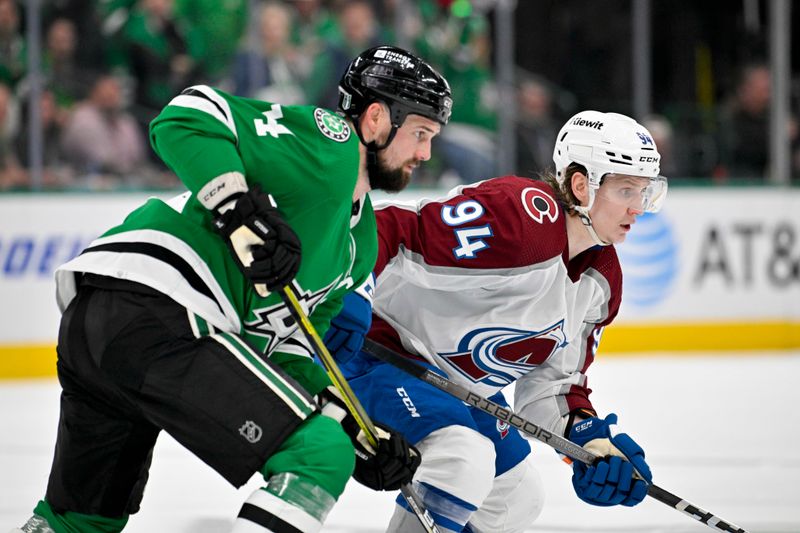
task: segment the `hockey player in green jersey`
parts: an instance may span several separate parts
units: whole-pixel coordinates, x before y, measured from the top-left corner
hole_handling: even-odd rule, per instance
[[[260,471],[267,483],[242,505],[233,532],[317,532],[351,475],[375,490],[393,490],[410,481],[420,457],[401,435],[379,424],[378,449],[365,444],[322,368],[313,362],[311,349],[275,292],[291,282],[314,326],[322,335],[340,308],[343,296],[368,278],[377,257],[376,225],[368,190],[402,190],[416,165],[430,157],[430,142],[450,117],[451,101],[448,83],[424,61],[402,49],[387,46],[367,50],[353,61],[340,82],[342,116],[312,106],[289,106],[235,97],[206,86],[190,87],[172,100],[150,126],[152,147],[186,185],[188,192],[167,201],[152,198],[56,272],[57,298],[63,314],[58,341],[58,374],[63,389],[57,445],[46,494],[22,532],[101,533],[121,531],[140,504],[157,435],[164,430],[238,488]]]

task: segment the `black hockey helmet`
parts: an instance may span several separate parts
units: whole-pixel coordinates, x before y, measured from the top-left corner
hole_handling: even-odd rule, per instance
[[[364,110],[374,101],[384,102],[389,108],[393,130],[388,143],[405,120],[408,114],[417,114],[446,125],[450,117],[452,106],[451,89],[445,78],[426,62],[413,54],[401,48],[392,46],[379,46],[364,51],[352,61],[341,78],[339,86],[339,110],[355,122]]]

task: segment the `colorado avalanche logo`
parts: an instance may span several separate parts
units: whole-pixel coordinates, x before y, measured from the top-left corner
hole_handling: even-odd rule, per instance
[[[523,190],[521,194],[521,201],[528,215],[534,220],[539,223],[543,223],[545,218],[553,222],[557,220],[559,211],[558,206],[554,199],[547,193],[537,188],[530,187]]]
[[[437,354],[460,374],[473,382],[496,387],[504,387],[544,362],[558,349],[567,344],[562,321],[540,331],[531,331],[512,328],[500,328],[496,327],[476,329],[468,333],[459,341],[457,351]]]

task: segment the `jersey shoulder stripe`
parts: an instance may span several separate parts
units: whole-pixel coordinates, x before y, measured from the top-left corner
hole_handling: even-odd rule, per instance
[[[169,102],[168,106],[175,106],[193,109],[206,113],[218,120],[228,128],[238,141],[238,135],[232,112],[229,104],[227,100],[213,89],[205,85],[197,85],[185,89],[181,94],[174,98]]]

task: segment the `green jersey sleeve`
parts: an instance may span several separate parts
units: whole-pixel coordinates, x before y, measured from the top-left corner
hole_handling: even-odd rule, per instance
[[[291,106],[234,96],[203,85],[188,88],[169,103],[151,125],[151,141],[154,149],[190,190],[179,201],[158,202],[146,213],[141,213],[129,221],[126,229],[152,229],[172,234],[198,253],[198,269],[210,275],[209,284],[220,289],[230,304],[230,322],[238,324],[238,332],[256,349],[272,357],[293,361],[300,357],[313,364],[309,346],[297,335],[296,327],[286,321],[288,312],[277,294],[259,295],[244,277],[210,223],[212,209],[238,190],[244,191],[257,184],[274,198],[281,216],[289,223],[302,243],[302,262],[294,284],[317,332],[324,336],[333,317],[340,311],[343,295],[361,284],[373,269],[377,252],[376,220],[367,195],[354,216],[353,197],[360,170],[360,142],[348,122],[331,111],[312,106]],[[293,362],[311,391],[329,384],[325,373],[304,363]],[[215,318],[191,301],[189,307],[207,322]]]
[[[227,100],[211,88],[204,86],[197,86],[187,89],[172,100],[153,121],[150,128],[150,139],[153,149],[194,195],[207,207],[213,207],[217,202],[204,200],[217,193],[221,200],[237,191],[246,190],[245,179],[245,167],[238,149],[239,138],[232,111]],[[213,187],[215,182],[219,185],[227,184],[229,190],[223,191]],[[226,176],[234,178],[221,181],[220,176]]]
[[[332,383],[323,367],[307,357],[277,351],[269,357],[273,362],[277,364],[301,385],[310,395],[315,396],[321,392]]]

